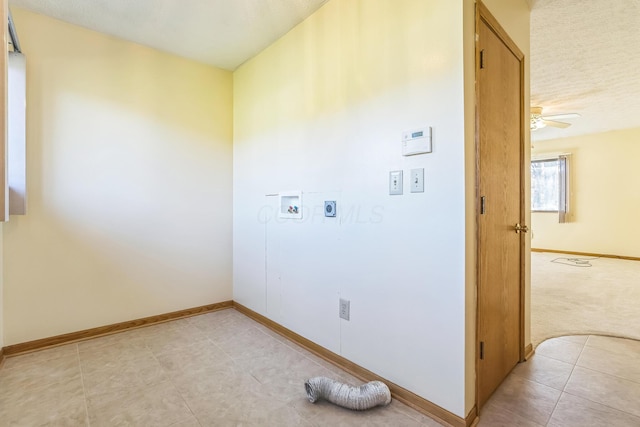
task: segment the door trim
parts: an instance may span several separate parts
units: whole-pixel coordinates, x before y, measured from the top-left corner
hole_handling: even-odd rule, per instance
[[[520,224],[526,224],[525,205],[525,158],[524,154],[525,144],[525,99],[525,55],[519,48],[481,0],[476,2],[475,25],[476,40],[475,45],[475,73],[476,77],[475,96],[475,143],[476,169],[475,173],[476,179],[476,330],[475,349],[479,349],[479,323],[478,282],[480,275],[479,218],[480,207],[479,168],[480,163],[479,118],[479,93],[478,78],[480,67],[480,51],[477,39],[481,22],[486,24],[491,30],[505,45],[520,62],[520,133],[520,177],[521,181],[520,196]],[[519,289],[520,293],[519,320],[520,324],[519,351],[519,362],[525,362],[527,355],[525,347],[525,316],[526,244],[525,237],[520,237],[520,280]],[[476,350],[475,404],[479,414],[481,409],[478,399],[479,395],[479,383],[478,379],[479,365],[479,354]]]

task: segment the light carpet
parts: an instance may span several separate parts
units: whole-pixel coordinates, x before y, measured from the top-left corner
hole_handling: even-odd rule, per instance
[[[606,335],[640,340],[640,261],[590,257],[574,255],[540,252],[532,252],[531,257],[532,266],[531,313],[531,338],[534,347],[549,338],[568,335]]]

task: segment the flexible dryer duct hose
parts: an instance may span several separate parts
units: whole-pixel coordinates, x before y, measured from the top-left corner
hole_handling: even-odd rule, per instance
[[[359,387],[350,386],[325,377],[315,377],[305,381],[305,387],[309,401],[313,403],[319,400],[324,399],[330,402],[348,409],[357,410],[366,410],[380,405],[383,406],[391,403],[391,394],[387,385],[379,381],[372,381]]]

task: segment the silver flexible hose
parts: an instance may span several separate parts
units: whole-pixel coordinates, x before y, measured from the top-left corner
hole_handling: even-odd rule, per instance
[[[305,381],[305,387],[308,399],[312,403],[324,399],[339,406],[349,409],[356,410],[366,410],[380,405],[383,406],[391,403],[391,394],[387,385],[379,381],[372,381],[357,387],[347,385],[325,377],[315,377]]]

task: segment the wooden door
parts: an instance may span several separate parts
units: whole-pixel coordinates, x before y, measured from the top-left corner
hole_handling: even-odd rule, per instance
[[[523,55],[484,7],[479,2],[477,25],[477,50],[478,64],[476,70],[477,98],[477,113],[478,245],[477,403],[479,410],[522,357],[522,335],[523,241],[521,232],[516,232],[516,224],[523,224],[523,139],[524,134]]]

